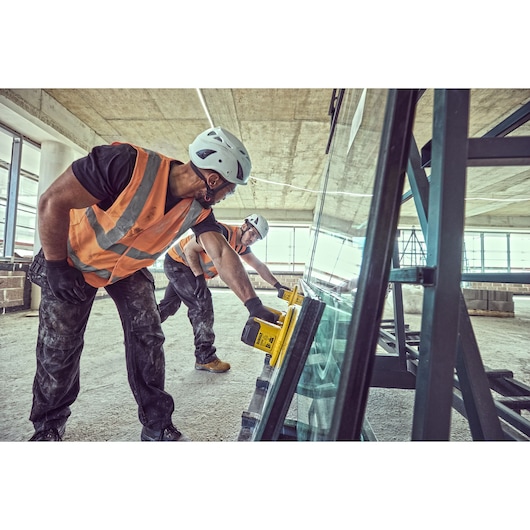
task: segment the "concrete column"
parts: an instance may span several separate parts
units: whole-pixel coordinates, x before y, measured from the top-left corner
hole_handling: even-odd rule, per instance
[[[51,184],[76,158],[79,158],[79,154],[69,147],[57,141],[44,140],[41,145],[41,151],[39,177],[38,196],[39,200],[42,194]],[[32,283],[31,300],[31,309],[34,310],[38,309],[40,302],[40,288]],[[38,227],[36,227],[34,243],[35,254],[40,248],[40,239],[38,231]]]

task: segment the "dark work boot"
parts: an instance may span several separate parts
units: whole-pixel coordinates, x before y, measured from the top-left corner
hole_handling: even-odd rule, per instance
[[[154,430],[144,426],[141,433],[141,441],[192,441],[179,431],[172,425],[169,426],[160,431]]]
[[[65,431],[65,425],[58,428],[52,427],[38,431],[36,431],[29,441],[61,441]]]

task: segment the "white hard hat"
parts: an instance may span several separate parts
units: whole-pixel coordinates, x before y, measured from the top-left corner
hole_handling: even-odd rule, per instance
[[[198,168],[215,170],[218,173],[226,180],[232,183],[240,185],[246,185],[250,175],[251,167],[251,161],[246,149],[242,142],[231,133],[220,127],[214,127],[201,132],[189,146],[189,155],[191,160]]]
[[[257,230],[259,234],[261,239],[264,239],[267,235],[269,230],[269,226],[267,220],[263,216],[254,213],[248,216],[245,221],[251,225]]]

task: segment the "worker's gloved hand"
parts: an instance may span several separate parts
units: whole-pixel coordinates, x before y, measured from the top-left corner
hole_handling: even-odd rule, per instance
[[[266,308],[262,303],[259,297],[254,297],[246,301],[244,304],[250,313],[250,317],[256,317],[266,321],[274,323],[277,319],[277,315],[271,311]]]
[[[194,295],[198,298],[205,298],[207,293],[208,288],[206,282],[206,280],[203,274],[200,275],[195,277],[196,286],[194,291]]]
[[[292,290],[288,287],[281,284],[279,283],[281,282],[276,282],[274,285],[274,289],[275,287],[278,291],[279,292],[281,290],[287,291],[291,291]]]
[[[46,260],[47,274],[48,283],[54,295],[60,300],[75,304],[79,303],[86,300],[86,295],[84,291],[85,282],[83,274],[77,269],[69,265],[66,259],[62,260]]]

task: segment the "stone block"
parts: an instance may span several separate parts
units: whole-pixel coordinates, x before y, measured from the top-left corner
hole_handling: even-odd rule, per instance
[[[488,307],[488,301],[486,300],[474,299],[476,300],[466,300],[466,305],[468,309],[481,310],[487,311]]]
[[[503,301],[492,300],[488,301],[488,311],[507,312],[514,312],[514,304],[512,300],[512,302],[504,301]]]

